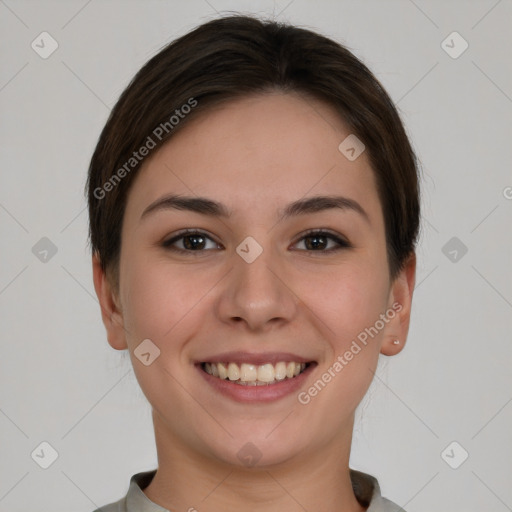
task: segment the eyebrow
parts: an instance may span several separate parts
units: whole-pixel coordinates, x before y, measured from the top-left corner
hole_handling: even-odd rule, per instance
[[[149,214],[164,210],[182,210],[189,211],[209,216],[221,218],[231,218],[233,213],[223,204],[204,197],[195,197],[171,194],[162,197],[150,204],[143,212],[140,221],[150,215]],[[370,224],[370,220],[368,214],[358,202],[352,199],[346,197],[334,195],[316,196],[300,199],[289,204],[283,209],[279,211],[278,220],[281,221],[294,216],[304,215],[332,209],[338,209],[348,211],[353,211],[359,214]]]

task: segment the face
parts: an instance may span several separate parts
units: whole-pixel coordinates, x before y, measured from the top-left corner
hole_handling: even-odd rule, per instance
[[[114,296],[96,264],[95,285],[101,300],[110,344],[116,349],[129,349],[136,377],[154,412],[155,427],[166,439],[199,457],[239,465],[253,455],[263,466],[307,459],[350,441],[354,412],[370,384],[380,352],[390,356],[400,350],[406,338],[414,277],[414,261],[394,281],[390,281],[383,214],[373,173],[365,152],[352,162],[337,148],[350,132],[329,105],[295,95],[272,93],[229,102],[197,117],[147,160],[130,189],[122,225],[119,296]],[[143,339],[146,352],[160,351],[158,358],[148,354],[144,365],[136,354]],[[213,203],[171,202],[170,197],[205,199]]]

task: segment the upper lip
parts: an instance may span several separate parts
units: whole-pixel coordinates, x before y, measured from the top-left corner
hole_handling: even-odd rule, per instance
[[[261,365],[268,363],[273,364],[280,362],[289,362],[306,363],[315,362],[310,358],[306,358],[293,353],[277,352],[252,353],[236,351],[238,352],[227,352],[210,356],[197,361],[197,364],[206,363],[229,363],[231,362],[239,364],[246,363],[246,364]]]

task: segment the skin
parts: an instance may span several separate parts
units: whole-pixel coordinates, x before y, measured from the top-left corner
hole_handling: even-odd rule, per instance
[[[353,494],[348,467],[355,410],[370,385],[380,353],[390,356],[402,350],[407,336],[415,274],[414,254],[394,281],[390,280],[386,251],[384,220],[373,173],[365,153],[351,163],[337,148],[350,132],[336,113],[325,103],[293,94],[269,93],[237,100],[203,113],[175,134],[169,142],[146,160],[128,195],[122,230],[119,290],[113,289],[101,268],[97,256],[93,256],[94,281],[110,346],[118,350],[129,350],[136,377],[152,408],[159,465],[155,478],[144,492],[149,499],[170,510],[229,511],[365,511]],[[239,403],[218,393],[199,376],[192,362],[227,351],[291,352],[318,362],[301,390],[307,390],[349,347],[358,334],[368,328],[396,301],[403,308],[306,406],[298,403],[297,392],[271,403]],[[224,204],[235,213],[227,220],[187,211],[161,210],[140,220],[145,207],[170,192],[184,195],[205,196]],[[356,211],[332,209],[277,221],[278,210],[299,198],[336,193],[357,201],[367,213],[368,221]],[[161,245],[183,228],[194,228],[210,236],[198,250],[179,255]],[[352,246],[332,253],[327,249],[338,246],[334,240],[323,239],[330,246],[314,250],[302,236],[305,230],[323,228],[349,241]],[[132,352],[147,337],[160,348],[160,356],[149,366],[142,365]],[[234,250],[249,235],[264,249],[261,255],[249,265]],[[236,455],[247,442],[253,443],[262,455],[255,467],[245,467]],[[174,245],[183,248],[183,238]]]

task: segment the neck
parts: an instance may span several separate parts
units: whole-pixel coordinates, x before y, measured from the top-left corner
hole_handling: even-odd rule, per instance
[[[233,465],[208,457],[184,446],[175,439],[162,423],[157,415],[153,414],[158,458],[158,471],[144,492],[151,501],[171,511],[227,512],[243,510],[274,512],[285,510],[289,512],[301,512],[315,510],[327,512],[361,512],[365,510],[358,502],[353,492],[348,465],[352,432],[334,441],[327,442],[314,453],[304,452],[280,464],[249,468]]]

